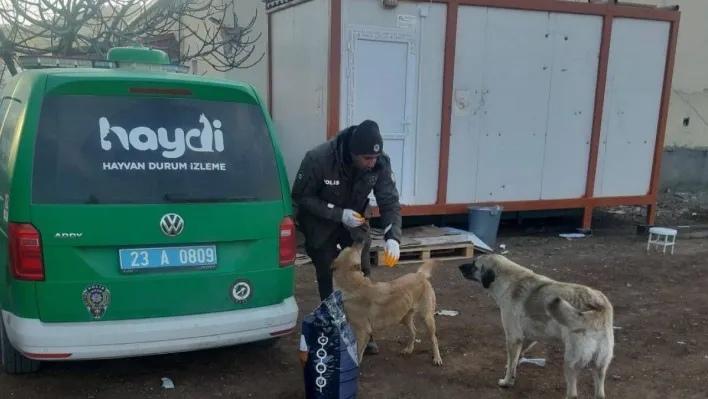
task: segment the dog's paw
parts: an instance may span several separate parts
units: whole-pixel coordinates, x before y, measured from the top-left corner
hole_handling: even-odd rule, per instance
[[[403,356],[408,356],[412,354],[413,350],[412,346],[411,348],[409,348],[407,347],[402,350],[401,350],[400,354]]]
[[[514,384],[514,379],[508,379],[510,380],[505,379],[501,379],[499,380],[498,381],[498,386],[501,388],[509,388],[513,386]]]
[[[439,357],[433,359],[433,364],[437,366],[441,366],[443,363],[441,358]]]

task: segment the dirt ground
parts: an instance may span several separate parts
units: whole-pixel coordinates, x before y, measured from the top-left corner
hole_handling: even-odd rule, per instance
[[[606,386],[608,398],[708,398],[708,276],[705,259],[708,254],[708,239],[679,239],[675,255],[645,254],[645,237],[635,235],[634,226],[615,210],[609,215],[598,214],[593,236],[572,240],[561,239],[553,229],[528,227],[522,231],[505,228],[499,242],[505,244],[510,258],[552,278],[588,284],[605,292],[615,305],[616,347]],[[461,277],[454,262],[447,262],[432,278],[438,300],[438,310],[458,310],[458,316],[435,316],[444,366],[433,367],[427,335],[421,322],[417,320],[420,342],[410,358],[399,356],[405,332],[402,327],[388,330],[376,336],[382,353],[366,357],[361,367],[360,398],[562,398],[565,391],[562,373],[562,353],[558,345],[537,345],[527,356],[547,358],[545,368],[530,364],[520,364],[515,387],[508,390],[497,389],[496,381],[503,376],[505,363],[504,338],[497,307],[481,287]],[[172,355],[121,360],[49,364],[33,376],[11,376],[0,373],[0,398],[279,398],[303,398],[302,370],[298,358],[298,334],[292,334],[270,349],[246,346]],[[315,278],[311,264],[298,268],[296,292],[301,312],[308,312],[317,305]],[[387,280],[416,269],[416,265],[403,265],[393,269],[375,268],[373,279]],[[592,397],[591,373],[584,372],[579,385],[580,397]],[[174,380],[175,389],[167,390],[160,387],[162,376]],[[694,216],[689,210],[688,219],[701,219],[706,216],[699,209]]]

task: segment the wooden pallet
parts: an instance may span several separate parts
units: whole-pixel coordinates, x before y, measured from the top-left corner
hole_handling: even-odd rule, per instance
[[[400,256],[398,264],[404,264],[417,263],[429,259],[450,260],[467,259],[472,258],[474,251],[474,246],[470,243],[458,243],[451,244],[415,247],[404,247],[400,249]],[[370,260],[372,265],[384,265],[385,252],[382,248],[370,251]],[[299,255],[295,263],[299,266],[311,263],[311,259],[305,255]]]
[[[472,258],[474,251],[474,246],[470,243],[451,244],[419,247],[404,247],[400,248],[400,256],[398,264],[407,264],[420,262],[429,259],[438,259],[442,261],[449,260],[467,259]],[[381,265],[385,265],[385,253],[384,248],[372,251],[372,264]]]

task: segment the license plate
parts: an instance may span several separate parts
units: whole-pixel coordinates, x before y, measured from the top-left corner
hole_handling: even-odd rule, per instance
[[[215,268],[218,262],[217,255],[216,246],[213,245],[209,246],[170,247],[156,248],[145,248],[123,249],[119,250],[120,266],[122,272],[129,272],[141,270],[160,269],[206,268]]]

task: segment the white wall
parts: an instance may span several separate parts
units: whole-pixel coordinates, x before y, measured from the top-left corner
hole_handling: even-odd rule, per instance
[[[670,26],[670,22],[620,18],[614,18],[613,23],[613,32],[611,38],[600,142],[598,152],[598,160],[594,194],[602,197],[647,195],[649,190],[662,94]]]
[[[680,5],[681,17],[669,110],[665,142],[665,148],[673,146],[704,149],[708,148],[708,66],[708,25],[706,21],[708,14],[708,0],[633,0],[631,2],[661,6]],[[684,118],[688,118],[688,126],[684,126]]]
[[[6,83],[6,81],[10,79],[12,75],[10,73],[2,60],[0,60],[0,93],[4,87]]]
[[[273,105],[272,114],[291,186],[305,152],[326,140],[328,63],[329,45],[329,0],[314,0],[275,12],[272,16],[271,38],[272,52]]]
[[[458,13],[457,42],[453,88],[453,104],[447,198],[447,203],[463,203],[581,198],[585,191],[591,135],[602,17],[581,15],[467,6],[461,6]]]
[[[708,27],[705,23],[705,17],[708,13],[708,0],[631,0],[635,2],[663,6],[678,4],[681,8],[681,21],[665,143],[666,147],[708,148],[708,60]],[[299,135],[304,135],[302,141],[293,140],[294,150],[285,150],[289,170],[298,164],[305,147],[310,147],[326,139],[326,105],[321,114],[311,117],[309,128],[304,129],[298,124]],[[227,78],[244,80],[255,85],[265,99],[267,95],[267,59],[265,59],[255,67],[244,70],[237,70],[227,73]],[[264,4],[259,0],[230,0],[235,2],[244,21],[251,17],[252,10],[259,9],[259,19],[256,30],[262,29],[261,44],[265,50],[268,37]],[[354,0],[361,17],[370,24],[385,23],[380,19],[380,0]],[[425,149],[427,153],[439,153],[439,123],[422,121],[418,131],[431,130],[430,142],[419,144],[418,151]],[[429,160],[424,168],[417,168],[419,177],[416,186],[437,187],[437,161]],[[319,62],[320,86],[324,91],[322,102],[326,104],[326,68],[327,46],[320,43],[318,55],[323,61]],[[280,17],[281,22],[287,20],[299,27],[308,25],[300,23],[307,18],[303,6],[312,10],[312,5],[306,3],[293,7],[294,11],[278,11],[275,16],[284,12],[302,12],[297,20]],[[431,71],[442,70],[442,56],[436,57],[427,52]],[[433,43],[425,44],[437,51],[442,51],[445,43],[427,34],[423,39]],[[425,108],[438,113],[440,99],[433,93],[427,96],[431,105]],[[313,50],[316,46],[313,42],[313,38],[300,35],[303,45]],[[280,101],[281,114],[291,114],[291,121],[295,121],[296,110],[289,111],[284,108],[287,101]],[[329,35],[323,21],[316,33],[328,41]],[[278,122],[284,135],[286,130],[292,130],[285,121],[286,115]],[[311,2],[329,9],[329,1],[319,0]],[[435,193],[425,193],[425,202],[434,202]],[[277,96],[292,99],[292,95],[280,92]],[[296,108],[307,108],[304,104],[290,105]],[[343,9],[346,14],[348,0],[344,0]],[[402,1],[399,9],[410,4]],[[316,100],[307,100],[308,108]],[[297,86],[305,86],[305,82],[298,82]],[[308,91],[315,90],[311,82]],[[684,126],[684,119],[688,119],[688,126]],[[426,79],[434,74],[424,74]],[[437,28],[444,32],[444,25]],[[329,22],[328,10],[325,19]],[[424,85],[432,87],[432,82]],[[281,66],[274,69],[291,67]]]
[[[268,34],[267,15],[265,9],[265,4],[260,0],[226,0],[233,1],[235,13],[239,19],[238,23],[240,27],[249,23],[254,16],[257,18],[251,34],[251,40],[255,40],[260,35],[254,49],[253,54],[246,62],[244,66],[249,65],[262,56],[262,60],[255,65],[248,68],[242,68],[234,69],[225,73],[227,79],[242,81],[253,85],[265,102],[267,103],[268,99],[268,59],[267,52]]]
[[[216,70],[202,60],[197,61],[197,74],[217,78],[223,78],[245,82],[253,85],[267,104],[268,98],[268,66],[267,47],[268,39],[267,16],[264,3],[260,0],[216,0],[231,5],[234,13],[238,19],[237,24],[242,27],[248,25],[253,17],[257,17],[255,23],[247,37],[247,41],[253,41],[257,39],[252,54],[242,66],[247,67],[263,56],[261,60],[256,64],[247,68],[237,68],[224,72]],[[193,36],[188,39],[182,41],[182,51],[194,52],[199,45]],[[184,21],[190,24],[192,29],[198,29],[200,35],[206,35],[203,31],[205,23],[201,21]],[[228,14],[224,21],[229,24],[233,22]],[[209,24],[211,29],[217,28],[214,24]],[[192,68],[193,64],[188,61],[187,66]]]

